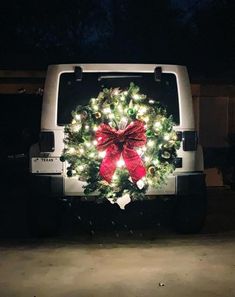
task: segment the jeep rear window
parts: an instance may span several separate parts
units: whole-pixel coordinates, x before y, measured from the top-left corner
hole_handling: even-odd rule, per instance
[[[179,124],[179,107],[177,87],[176,77],[174,74],[166,73],[162,73],[161,82],[155,82],[153,73],[82,73],[82,81],[76,81],[74,73],[62,73],[60,76],[58,102],[57,125],[64,125],[70,123],[72,119],[71,112],[75,109],[77,105],[87,105],[91,97],[97,97],[100,91],[104,88],[114,88],[127,89],[132,81],[135,84],[140,87],[140,93],[147,95],[148,98],[159,101],[168,110],[168,115],[172,115],[174,120],[175,124]]]

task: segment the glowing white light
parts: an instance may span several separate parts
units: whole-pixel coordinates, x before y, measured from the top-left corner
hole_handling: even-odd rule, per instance
[[[81,120],[81,118],[80,114],[76,114],[75,116],[76,120],[79,120],[77,121]]]
[[[123,110],[122,104],[121,106],[119,103],[118,107],[117,107],[120,112],[124,111]]]
[[[88,130],[89,130],[89,125],[85,125],[85,129]]]
[[[155,166],[157,166],[159,164],[159,160],[156,159],[152,161]]]
[[[89,157],[92,158],[96,157],[95,156],[95,154],[96,153],[93,152],[89,153]]]
[[[154,123],[154,127],[155,129],[159,129],[161,127],[161,123],[158,121]]]
[[[96,141],[95,139],[93,142],[94,145],[97,145],[98,143],[97,139]]]
[[[98,128],[95,124],[95,126],[93,126],[93,130],[96,131],[98,130]]]
[[[149,140],[147,143],[148,148],[149,147],[153,147],[155,143],[153,140]]]
[[[150,179],[149,178],[148,183],[151,187],[153,185],[153,181]]]
[[[119,159],[117,162],[117,167],[119,167],[119,168],[124,166],[125,164],[124,160],[123,159]]]
[[[106,154],[106,151],[102,151],[98,153],[98,155],[100,158],[104,158]]]
[[[128,122],[128,118],[124,117],[122,117],[122,122]]]
[[[78,168],[79,171],[83,171],[84,169],[84,165],[79,165]]]
[[[91,101],[92,107],[94,110],[98,110],[97,99],[96,98],[92,98]]]
[[[122,117],[122,118],[119,124],[119,129],[125,129],[127,125],[128,121],[129,120],[125,117]]]
[[[111,109],[107,107],[108,108],[104,108],[103,112],[106,114],[111,113]]]
[[[113,119],[115,117],[113,113],[111,113],[108,115],[109,119]]]
[[[118,179],[118,176],[115,172],[112,178],[113,182],[114,181]]]
[[[164,140],[167,141],[171,140],[170,139],[170,135],[169,134],[165,134],[164,136]]]
[[[84,153],[84,149],[82,148],[80,148],[79,151],[82,155]]]
[[[75,151],[76,151],[74,147],[70,147],[72,148],[69,148],[68,153],[71,154],[75,153]]]
[[[147,122],[145,123],[149,122],[149,118],[150,117],[146,116],[143,118],[144,122]]]
[[[116,89],[113,93],[114,95],[118,95],[119,93],[118,89]]]
[[[73,127],[73,131],[75,132],[78,132],[80,130],[81,126],[82,125],[77,125]]]
[[[89,147],[87,148],[91,147],[91,143],[90,142],[87,142],[85,143],[86,147]]]
[[[135,94],[131,97],[133,97],[133,99],[138,100],[141,98],[139,94]]]
[[[141,180],[138,180],[136,184],[137,184],[137,186],[140,190],[143,189],[143,188],[145,184],[143,179],[139,179]]]
[[[146,156],[145,155],[144,159],[146,162],[150,161],[150,157]]]
[[[138,113],[140,115],[144,115],[146,113],[147,109],[144,105],[143,108],[142,106]]]
[[[136,151],[140,156],[143,152],[144,151],[140,148],[137,148]]]
[[[154,100],[149,100],[150,105],[151,104],[154,104]]]
[[[128,93],[129,92],[125,91],[122,93],[126,96]]]

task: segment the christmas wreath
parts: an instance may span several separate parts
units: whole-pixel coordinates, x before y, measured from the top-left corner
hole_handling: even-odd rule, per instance
[[[176,133],[173,129],[173,119],[171,115],[168,116],[166,110],[159,102],[152,99],[148,99],[146,95],[140,93],[139,87],[132,83],[127,90],[121,90],[118,88],[104,89],[99,93],[97,98],[91,98],[87,106],[78,106],[72,113],[73,118],[71,123],[65,127],[65,148],[61,157],[61,161],[67,161],[67,177],[77,176],[79,180],[86,182],[84,188],[84,195],[97,194],[97,201],[108,198],[112,203],[116,202],[124,196],[131,200],[143,199],[149,186],[158,188],[165,183],[167,176],[175,170],[175,164],[176,152],[179,147],[179,143]]]

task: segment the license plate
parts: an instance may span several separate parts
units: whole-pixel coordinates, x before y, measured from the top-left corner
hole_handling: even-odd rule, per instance
[[[62,173],[63,169],[63,165],[59,158],[54,157],[51,157],[47,158],[32,158],[31,161],[31,165],[32,173]]]

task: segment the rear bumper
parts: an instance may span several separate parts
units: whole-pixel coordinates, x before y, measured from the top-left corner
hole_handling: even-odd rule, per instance
[[[205,191],[206,188],[205,175],[203,172],[192,172],[194,173],[189,173],[181,174],[176,177],[177,180],[176,185],[176,194],[179,195],[196,195],[200,194]]]
[[[78,182],[77,178],[65,178],[61,175],[31,175],[31,179],[30,183],[33,193],[36,193],[38,195],[47,195],[59,197],[71,196],[72,197],[79,197],[83,196],[83,183]],[[186,172],[188,173],[183,173],[169,177],[168,183],[157,190],[152,188],[150,188],[146,194],[155,196],[186,195],[195,195],[200,194],[205,191],[206,186],[205,181],[205,174],[202,172]]]
[[[32,174],[30,177],[30,185],[31,193],[36,195],[37,196],[46,196],[63,197],[64,187],[63,176],[59,175],[36,175]]]

